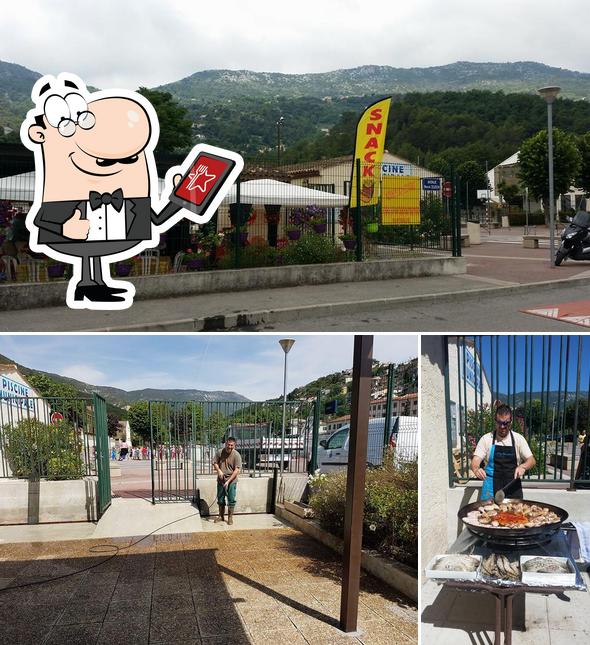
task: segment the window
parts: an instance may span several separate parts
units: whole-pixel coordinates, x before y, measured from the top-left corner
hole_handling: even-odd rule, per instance
[[[335,449],[343,447],[348,437],[349,429],[345,427],[345,429],[340,430],[330,438],[327,445],[327,449]]]

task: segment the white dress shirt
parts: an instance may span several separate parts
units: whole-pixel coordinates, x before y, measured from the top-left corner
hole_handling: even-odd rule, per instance
[[[126,230],[125,201],[118,212],[112,204],[104,204],[93,210],[89,201],[87,202],[86,217],[90,224],[89,232],[87,237],[87,241],[95,241],[122,240],[126,239]]]

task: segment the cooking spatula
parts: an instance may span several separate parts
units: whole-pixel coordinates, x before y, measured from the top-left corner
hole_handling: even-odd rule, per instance
[[[501,489],[496,492],[494,496],[494,500],[496,504],[502,503],[507,496],[508,498],[513,491],[518,487],[514,485],[520,480],[514,479]]]

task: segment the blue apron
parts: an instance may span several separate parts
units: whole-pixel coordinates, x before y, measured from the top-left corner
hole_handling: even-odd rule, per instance
[[[512,446],[495,445],[496,433],[493,433],[492,444],[488,461],[485,468],[486,478],[483,482],[481,497],[482,501],[493,499],[495,494],[514,479],[514,472],[518,464],[516,454],[514,433],[510,431]],[[511,498],[517,498],[522,499],[523,495],[522,487],[519,479],[512,489]]]

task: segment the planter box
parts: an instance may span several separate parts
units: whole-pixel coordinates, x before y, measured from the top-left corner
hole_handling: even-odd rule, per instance
[[[9,524],[31,524],[64,522],[97,521],[98,517],[98,509],[97,502],[98,498],[96,477],[87,477],[80,480],[30,482],[26,480],[10,479],[0,481],[0,525]]]
[[[551,454],[549,460],[549,464],[557,468],[563,469],[567,469],[568,465],[568,457],[564,455]]]
[[[314,514],[312,508],[307,505],[300,502],[293,502],[285,500],[284,505],[285,509],[294,514],[302,518],[312,518]]]
[[[418,598],[418,582],[417,571],[411,567],[385,558],[376,553],[363,550],[361,556],[361,564],[362,568],[398,591],[417,602]],[[312,520],[302,518],[286,509],[285,506],[277,503],[275,514],[280,518],[285,520],[303,532],[311,536],[323,544],[339,553],[343,553],[343,541],[323,530],[318,523]]]

